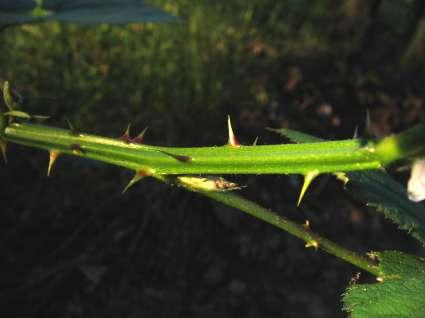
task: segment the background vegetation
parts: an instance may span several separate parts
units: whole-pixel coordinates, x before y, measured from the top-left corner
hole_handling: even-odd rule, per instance
[[[84,131],[111,136],[120,136],[130,121],[135,132],[149,126],[146,142],[161,145],[216,145],[226,143],[226,115],[231,114],[240,142],[251,143],[258,135],[260,143],[280,142],[280,138],[265,131],[264,127],[289,127],[331,139],[351,137],[356,125],[365,126],[366,109],[370,111],[371,133],[379,137],[425,120],[424,67],[425,5],[420,1],[368,1],[364,0],[332,1],[220,1],[157,0],[151,2],[180,17],[178,24],[141,24],[90,27],[53,23],[6,28],[0,35],[0,77],[11,81],[21,95],[27,111],[51,115],[50,124],[66,127],[66,118]],[[239,312],[248,317],[269,316],[345,317],[338,299],[355,269],[330,256],[304,248],[301,242],[267,225],[177,188],[170,189],[151,180],[144,181],[123,196],[120,192],[132,175],[121,170],[86,161],[60,158],[51,179],[45,177],[46,153],[14,146],[9,150],[9,164],[0,169],[2,210],[0,240],[1,262],[0,299],[16,316],[54,314],[68,317],[107,316],[233,316]],[[293,176],[232,178],[248,186],[242,193],[300,222],[309,219],[314,230],[356,251],[395,249],[424,255],[423,248],[376,213],[371,213],[345,196],[339,183],[323,178],[317,180],[299,210],[295,206],[301,180]],[[393,172],[401,181],[406,177],[402,172]]]

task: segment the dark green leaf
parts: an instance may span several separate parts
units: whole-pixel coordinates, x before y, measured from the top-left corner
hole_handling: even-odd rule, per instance
[[[420,241],[425,242],[425,207],[421,204],[409,200],[406,189],[400,184],[392,179],[385,171],[374,170],[372,171],[364,171],[350,172],[345,174],[349,180],[345,188],[347,191],[357,199],[364,202],[369,206],[376,208],[376,210],[383,213],[385,217],[391,220],[401,228]],[[284,136],[294,142],[301,143],[323,141],[322,139],[313,136],[288,129],[274,129],[274,131]]]
[[[97,24],[101,23],[120,24],[147,22],[157,22],[172,21],[176,19],[169,14],[161,10],[145,4],[144,1],[130,0],[106,0],[102,1],[98,0],[44,0],[42,6],[36,7],[34,1],[20,1],[17,4],[12,1],[7,1],[0,6],[0,26],[35,22],[48,21],[74,22],[82,24]]]
[[[344,310],[350,313],[352,318],[382,318],[403,317],[407,318],[414,317],[425,317],[425,260],[396,251],[377,252],[376,255],[380,261],[379,268],[382,275],[382,282],[374,284],[354,284],[349,286],[343,298],[344,306]]]
[[[13,111],[9,111],[5,113],[4,114],[4,115],[12,117],[20,118],[25,119],[30,119],[31,117],[32,116],[27,113],[22,111],[15,110],[11,110]]]

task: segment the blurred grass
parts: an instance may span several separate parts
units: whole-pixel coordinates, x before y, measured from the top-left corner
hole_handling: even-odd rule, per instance
[[[66,117],[83,131],[110,136],[119,136],[130,121],[135,133],[149,125],[146,142],[165,145],[213,145],[227,142],[225,116],[229,113],[241,143],[251,143],[258,134],[261,142],[281,142],[279,138],[264,133],[264,126],[289,127],[327,138],[351,138],[355,125],[364,125],[366,109],[370,109],[373,134],[383,135],[425,120],[424,61],[420,43],[421,29],[412,28],[415,1],[314,1],[230,0],[226,1],[152,0],[154,4],[180,17],[180,23],[86,27],[70,24],[49,23],[8,28],[0,33],[0,79],[9,80],[24,99],[24,107],[28,112],[50,115],[49,124],[66,127]],[[43,178],[48,154],[11,146],[9,166],[0,167],[2,209],[0,247],[3,256],[0,296],[14,314],[59,314],[69,317],[94,316],[98,313],[173,317],[183,315],[230,317],[242,313],[246,316],[275,316],[287,310],[289,317],[341,317],[339,296],[354,269],[330,257],[303,249],[301,243],[261,223],[177,189],[169,189],[150,181],[144,182],[124,196],[119,193],[129,177],[125,171],[60,157],[52,179]],[[240,179],[248,187],[243,194],[303,223],[308,217],[316,230],[348,247],[358,250],[397,248],[415,252],[418,246],[379,216],[344,198],[339,184],[317,182],[307,197],[301,212],[294,209],[300,179],[296,177],[257,177]]]

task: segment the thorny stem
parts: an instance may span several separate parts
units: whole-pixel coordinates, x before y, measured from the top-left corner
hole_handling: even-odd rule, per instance
[[[230,147],[229,146],[181,148],[169,147],[159,147],[125,142],[120,140],[85,134],[73,134],[68,130],[53,128],[44,125],[22,124],[13,123],[5,128],[3,139],[9,142],[56,151],[66,154],[74,154],[128,168],[136,171],[145,170],[157,175],[202,174],[283,174],[296,173],[305,175],[312,171],[319,173],[327,173],[381,168],[383,165],[407,155],[416,154],[425,150],[425,146],[421,140],[425,133],[425,125],[420,125],[402,134],[385,138],[381,142],[375,141],[363,141],[357,139],[316,143]],[[407,148],[400,146],[399,139],[406,141]],[[75,152],[77,145],[80,152]]]
[[[373,261],[341,246],[311,231],[309,225],[300,225],[278,214],[242,197],[229,192],[205,191],[194,190],[186,186],[188,190],[193,191],[210,198],[223,204],[244,212],[289,233],[290,234],[306,242],[306,247],[311,247],[322,250],[341,259],[378,277],[380,273],[378,268]],[[164,178],[160,177],[158,179],[164,181]]]
[[[380,141],[371,141],[351,140],[290,145],[201,147],[187,148],[159,147],[137,144],[116,139],[77,133],[67,130],[38,125],[14,123],[7,125],[2,114],[0,112],[0,140],[48,150],[52,154],[69,154],[98,160],[134,170],[140,178],[146,174],[166,182],[170,176],[201,174],[240,174],[254,173],[261,174],[298,173],[307,175],[313,171],[321,173],[379,168],[395,160],[425,153],[425,148],[422,139],[425,134],[425,125],[419,125],[403,133],[385,138]],[[348,262],[374,275],[380,275],[377,268],[372,261],[340,246],[312,232],[308,226],[301,226],[264,208],[257,204],[231,193],[216,191],[206,191],[183,185],[189,190],[194,191],[229,206],[233,207],[275,226],[305,241],[307,247],[319,248]]]

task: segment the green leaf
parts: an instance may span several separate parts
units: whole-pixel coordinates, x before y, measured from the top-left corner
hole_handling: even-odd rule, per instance
[[[10,0],[2,2],[0,6],[0,28],[8,25],[47,21],[75,22],[82,24],[97,24],[101,23],[118,24],[149,22],[162,22],[175,20],[175,17],[159,9],[145,4],[143,0],[138,1],[136,0],[76,0],[72,1],[64,0],[27,1],[23,0],[17,2]]]
[[[384,171],[376,170],[368,171],[354,171],[345,173],[349,180],[345,188],[348,192],[358,200],[365,202],[369,206],[373,207],[395,223],[402,229],[407,231],[411,235],[418,240],[425,242],[425,207],[421,204],[409,200],[406,188],[394,180]],[[279,133],[294,142],[301,143],[322,141],[324,140],[313,136],[288,129],[272,129],[272,131]]]
[[[5,112],[4,115],[12,117],[20,118],[25,119],[31,119],[31,115],[25,112],[16,110],[12,110],[12,111]]]
[[[83,24],[96,24],[100,23],[121,24],[144,22],[162,22],[175,20],[175,18],[161,10],[145,4],[144,1],[130,0],[105,0],[67,1],[64,0],[60,1],[47,1],[46,8],[53,11],[56,14],[46,17],[46,20],[57,20],[63,22],[75,22]]]
[[[345,189],[357,199],[366,202],[368,206],[374,207],[378,211],[384,214],[386,218],[391,220],[398,225],[401,229],[405,230],[412,236],[421,242],[425,242],[425,206],[410,200],[409,201],[406,188],[391,178],[385,171],[371,170],[372,171],[352,172],[346,173],[350,180]]]
[[[354,284],[349,286],[343,297],[344,306],[343,309],[350,313],[350,317],[355,318],[386,318],[401,317],[405,318],[416,317],[425,317],[425,263],[424,259],[395,251],[376,252],[376,255],[380,261],[379,266],[382,282],[374,284]]]

